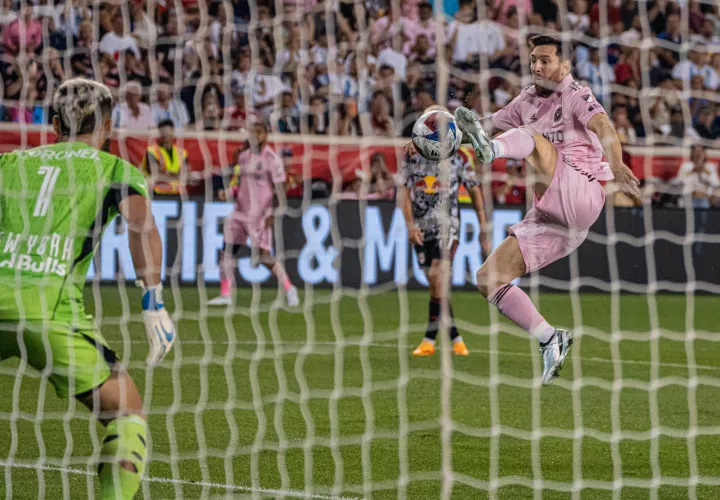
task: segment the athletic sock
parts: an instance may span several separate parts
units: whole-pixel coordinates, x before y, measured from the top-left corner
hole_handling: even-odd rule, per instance
[[[450,339],[455,343],[461,342],[463,341],[462,337],[459,333],[455,324],[454,315],[451,304],[448,304],[451,321],[451,325],[449,333],[450,335]]]
[[[222,279],[220,283],[220,293],[222,297],[230,296],[231,294],[232,287],[232,283],[230,279]]]
[[[533,135],[529,130],[522,128],[518,128],[507,131],[491,141],[496,158],[506,158],[520,160],[527,158],[533,151],[535,147],[535,141]]]
[[[530,299],[522,290],[512,284],[509,284],[496,288],[488,297],[488,301],[497,307],[499,312],[519,326],[533,335],[543,344],[549,341],[553,334],[555,333],[555,329],[540,315]]]
[[[220,262],[220,271],[221,283],[220,292],[221,296],[230,296],[231,294],[234,275],[234,267],[235,261],[232,254],[222,251]]]
[[[441,304],[439,299],[432,297],[431,298],[428,304],[428,324],[426,334],[424,340],[427,342],[434,344],[437,336],[439,326],[440,306]]]
[[[98,473],[100,485],[100,500],[132,500],[139,488],[144,471],[147,452],[146,448],[147,436],[147,422],[142,418],[135,415],[120,417],[112,421],[107,427],[107,434],[102,443],[100,461],[98,467]],[[134,472],[121,466],[120,463],[129,463],[135,468]]]
[[[286,292],[290,290],[293,286],[284,268],[280,262],[276,261],[274,265],[271,269],[272,274],[273,274]]]

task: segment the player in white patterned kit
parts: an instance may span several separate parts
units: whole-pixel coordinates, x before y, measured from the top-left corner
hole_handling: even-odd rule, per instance
[[[493,126],[506,132],[491,141],[477,118],[467,109],[459,108],[455,115],[458,126],[473,145],[480,161],[487,165],[497,158],[524,159],[528,167],[534,171],[536,179],[533,207],[520,222],[509,229],[511,235],[493,252],[477,273],[479,291],[488,301],[498,307],[501,313],[538,338],[544,362],[542,382],[547,385],[558,375],[572,343],[572,332],[553,327],[539,314],[529,297],[520,289],[511,284],[514,279],[543,267],[570,254],[584,241],[590,228],[603,209],[605,198],[604,189],[600,182],[614,179],[619,189],[633,198],[639,197],[638,181],[622,160],[622,149],[616,133],[603,107],[597,102],[590,89],[579,85],[570,74],[571,58],[563,58],[561,40],[547,35],[532,37],[531,63],[535,84],[528,87],[507,106],[492,116]],[[609,163],[601,161],[604,151]]]

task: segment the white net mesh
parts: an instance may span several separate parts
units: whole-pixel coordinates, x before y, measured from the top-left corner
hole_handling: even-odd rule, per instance
[[[140,388],[150,425],[149,464],[139,495],[145,498],[435,498],[710,499],[720,497],[717,316],[720,181],[717,174],[719,40],[718,2],[496,2],[434,5],[430,20],[423,20],[425,5],[412,2],[248,2],[168,1],[19,3],[9,0],[0,14],[3,41],[0,149],[7,151],[54,142],[48,105],[53,89],[72,74],[102,81],[117,95],[111,151],[145,169],[155,193],[153,210],[163,242],[167,301],[181,338],[169,360],[153,371],[145,367],[146,342],[137,302],[127,286],[135,278],[123,222],[110,222],[86,291],[89,312]],[[409,244],[402,216],[395,208],[392,177],[402,157],[403,134],[427,105],[466,105],[483,117],[498,110],[530,82],[528,36],[557,30],[573,53],[573,73],[601,99],[624,143],[628,163],[645,184],[641,205],[614,196],[581,249],[565,260],[519,281],[549,322],[572,329],[576,338],[570,361],[554,388],[540,388],[537,342],[505,320],[472,289],[480,257],[477,217],[469,205],[462,206],[460,244],[447,282],[455,288],[450,301],[471,357],[453,357],[449,340],[441,333],[435,358],[413,358],[410,353],[426,331],[427,281]],[[54,397],[47,375],[14,358],[0,364],[0,457],[5,498],[97,498],[95,463],[104,431],[79,403]],[[218,291],[222,220],[233,207],[223,199],[252,114],[271,125],[271,143],[285,162],[289,202],[274,228],[275,253],[301,291],[301,306],[288,308],[269,271],[244,254],[238,260],[238,288],[229,307],[207,306]],[[497,203],[490,216],[495,247],[531,204],[522,167],[498,164],[482,174],[484,197]],[[172,178],[159,175],[166,161],[154,147],[163,120],[174,122],[174,146],[187,150],[189,169]],[[28,18],[25,30],[15,21],[18,14]]]

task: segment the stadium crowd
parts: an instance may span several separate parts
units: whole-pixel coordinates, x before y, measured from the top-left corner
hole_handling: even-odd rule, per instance
[[[720,3],[622,0],[485,0],[445,0],[435,8],[425,0],[367,0],[360,2],[341,0],[287,0],[250,3],[246,0],[141,0],[101,2],[86,0],[2,0],[0,11],[1,120],[22,123],[50,123],[49,100],[58,83],[71,76],[84,76],[105,82],[119,97],[112,117],[117,127],[146,131],[170,120],[176,129],[205,130],[244,130],[249,114],[262,116],[274,133],[355,136],[409,136],[414,121],[426,107],[441,100],[452,110],[463,103],[483,116],[501,108],[530,83],[527,38],[540,32],[561,31],[574,63],[574,76],[590,86],[609,112],[624,144],[684,144],[697,141],[712,145],[720,139]],[[522,177],[512,167],[509,176],[512,181]]]

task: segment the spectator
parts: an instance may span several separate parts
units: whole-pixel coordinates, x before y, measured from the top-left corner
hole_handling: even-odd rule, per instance
[[[0,8],[0,30],[14,21],[18,19],[18,15],[16,11],[13,7],[14,0],[3,0],[2,5]]]
[[[251,57],[249,52],[241,52],[238,58],[236,69],[233,70],[231,76],[231,86],[233,90],[241,89],[246,87],[249,72],[252,66],[251,63]]]
[[[129,2],[130,16],[130,24],[132,27],[132,35],[142,49],[148,50],[154,47],[157,41],[158,35],[158,29],[154,22],[146,13],[147,7],[147,0],[134,0]]]
[[[220,101],[218,91],[211,89],[202,94],[201,105],[201,113],[200,120],[197,120],[196,125],[198,130],[207,131],[218,131],[220,128],[222,117],[222,107]]]
[[[687,60],[683,60],[676,64],[672,72],[672,76],[675,81],[676,86],[680,89],[684,87],[684,82],[690,82],[692,78],[699,75],[701,76],[701,69],[707,64],[707,55],[702,47],[698,46],[695,46],[690,49],[687,56]]]
[[[631,28],[636,26],[636,17],[639,22],[639,12],[638,5],[636,0],[625,0],[620,7],[620,19],[623,25],[623,30],[630,30]],[[638,31],[642,31],[641,25],[638,25]]]
[[[635,130],[628,117],[628,108],[624,105],[618,105],[613,108],[612,113],[612,121],[621,143],[624,145],[628,144],[632,144],[636,142],[637,138]]]
[[[391,137],[395,136],[395,132],[393,124],[390,118],[391,101],[384,92],[375,92],[371,99],[369,109],[369,117],[363,122],[363,135],[382,137]]]
[[[45,101],[50,99],[58,86],[65,80],[65,72],[58,51],[51,47],[47,47],[43,53],[42,63],[39,69],[35,82],[35,87],[37,91],[37,99],[40,101]]]
[[[697,121],[694,128],[701,138],[709,140],[717,140],[720,136],[720,121],[715,120],[716,115],[715,108],[709,104],[699,110]]]
[[[130,129],[136,131],[146,131],[154,127],[153,116],[152,112],[149,106],[141,101],[142,91],[142,87],[136,82],[128,82],[121,91],[121,98],[124,97],[124,102],[116,104],[113,114],[113,125],[117,128]]]
[[[669,43],[674,44],[679,48],[683,41],[681,33],[680,16],[678,12],[667,15],[666,30],[658,35],[658,39],[663,40]],[[679,54],[676,49],[660,48],[658,52],[658,56],[664,68],[671,69],[676,65],[679,60]]]
[[[586,0],[575,0],[572,4],[572,9],[567,15],[568,24],[569,30],[584,33],[588,30],[590,23],[588,12],[588,5]]]
[[[670,119],[669,128],[667,133],[667,137],[676,139],[676,142],[682,142],[687,138],[698,139],[699,137],[696,131],[691,127],[687,127],[683,113],[682,108],[673,108],[670,112]]]
[[[691,40],[699,43],[713,47],[711,52],[716,52],[720,51],[720,35],[716,30],[716,26],[711,18],[704,19],[699,33],[691,36]]]
[[[412,95],[408,86],[397,77],[393,67],[386,65],[380,67],[376,84],[375,89],[383,92],[390,97],[392,107],[390,111],[392,115],[398,117],[403,115],[406,109],[411,103]]]
[[[704,146],[692,146],[690,160],[682,164],[675,178],[671,180],[671,184],[682,186],[684,195],[680,200],[679,206],[691,206],[695,208],[709,208],[717,204],[720,193],[720,179],[717,165],[707,161],[707,155]]]
[[[275,111],[273,118],[274,125],[273,130],[282,133],[288,133],[290,134],[299,133],[300,129],[300,119],[298,110],[295,105],[295,101],[292,92],[285,90],[281,95],[280,104],[280,108]],[[244,96],[237,103],[244,107]]]
[[[36,100],[37,93],[34,80],[30,80],[24,91],[23,100],[15,101],[14,105],[6,106],[6,111],[9,121],[21,124],[36,124],[43,123],[47,123],[47,118],[43,112],[43,107]]]
[[[498,65],[507,70],[515,73],[519,73],[521,68],[519,36],[520,23],[517,7],[513,6],[507,10],[507,19],[506,26],[504,30],[504,38],[505,48],[499,57]]]
[[[642,77],[640,65],[640,50],[632,47],[623,47],[618,62],[615,66],[615,81],[621,85],[626,85],[629,80],[641,81]]]
[[[174,129],[183,130],[189,123],[189,118],[186,106],[182,100],[175,98],[168,83],[161,81],[154,89],[154,97],[152,100],[151,109],[154,123],[160,128],[160,123],[168,121],[172,122]]]
[[[691,96],[688,100],[688,106],[693,123],[696,123],[701,109],[711,104],[710,101],[705,98],[704,89],[704,81],[703,76],[698,74],[693,77],[691,81]]]
[[[413,110],[403,118],[403,137],[412,137],[412,130],[415,123],[426,110],[435,104],[433,97],[430,91],[425,89],[419,89],[415,94],[412,103]]]
[[[179,148],[175,143],[174,126],[172,120],[163,120],[158,125],[159,137],[154,145],[148,148],[141,164],[141,171],[151,178],[149,182],[155,194],[179,194],[184,191],[182,187],[182,177],[188,173],[189,167],[187,163],[188,153],[185,149]]]
[[[309,109],[304,121],[307,127],[307,131],[302,131],[302,133],[317,135],[325,135],[329,133],[330,120],[326,101],[320,95],[315,95],[310,99],[310,103]]]
[[[525,205],[526,201],[526,187],[523,171],[523,162],[515,160],[507,160],[505,172],[500,175],[500,179],[492,181],[492,192],[495,203],[502,205]]]
[[[700,69],[704,77],[704,87],[714,92],[720,92],[720,52],[712,55],[711,63]]]
[[[33,18],[32,11],[32,7],[27,4],[21,9],[19,17],[5,26],[3,30],[2,43],[6,51],[12,55],[16,55],[23,50],[29,54],[36,52],[42,43],[42,25],[37,19]]]
[[[632,21],[630,28],[623,32],[620,36],[620,40],[621,44],[626,45],[631,45],[635,43],[640,41],[642,37],[642,23],[641,19],[639,15],[635,15]]]
[[[77,77],[94,78],[94,73],[92,65],[92,54],[97,51],[93,39],[93,24],[90,20],[85,20],[80,23],[78,30],[78,37],[72,49],[71,65],[73,72],[73,76]]]
[[[384,200],[394,200],[395,196],[395,183],[387,168],[385,156],[383,153],[375,153],[371,156],[369,167],[364,167],[355,171],[355,178],[351,181],[343,188],[343,192],[340,196],[341,199]]]
[[[609,85],[615,82],[615,74],[611,67],[606,63],[600,61],[599,50],[595,47],[591,47],[589,53],[589,60],[577,67],[577,76],[588,81],[593,92],[601,103],[605,103],[610,92]]]
[[[418,5],[419,21],[414,21],[407,19],[402,20],[405,33],[409,39],[403,50],[404,54],[409,56],[413,48],[417,43],[418,37],[424,36],[428,42],[428,49],[425,54],[430,57],[435,57],[436,37],[436,22],[433,16],[433,8],[431,3],[425,0],[422,0]]]
[[[401,48],[404,44],[407,38],[402,29],[401,32],[392,37],[392,45],[385,48],[379,53],[377,61],[377,66],[382,68],[382,66],[389,66],[393,68],[395,73],[400,80],[405,80],[405,73],[408,61],[406,56],[401,52]]]
[[[487,55],[491,65],[504,54],[500,53],[505,47],[504,37],[501,28],[495,23],[487,20],[480,22],[476,21],[474,6],[469,3],[464,3],[457,14],[456,19],[448,28],[448,36],[449,42],[453,47],[454,63],[462,68],[477,67],[480,55]]]
[[[690,31],[694,34],[699,34],[702,30],[702,26],[705,19],[705,15],[702,11],[701,4],[696,0],[690,0],[689,5],[690,6],[689,10],[688,21]]]
[[[101,53],[107,61],[112,64],[116,64],[121,55],[126,53],[129,49],[133,52],[136,58],[140,58],[140,52],[134,38],[129,34],[125,32],[125,20],[123,16],[119,15],[112,20],[113,31],[106,33],[101,39],[99,48]]]
[[[125,52],[124,58],[120,58],[120,64],[117,71],[124,76],[129,81],[136,81],[144,88],[148,88],[152,85],[152,81],[147,74],[144,62],[136,57],[135,52],[130,49]]]
[[[166,13],[167,17],[164,34],[159,37],[155,45],[155,52],[157,60],[159,76],[165,78],[172,80],[178,79],[182,77],[183,50],[186,40],[179,32],[178,17],[174,10],[171,10]]]

